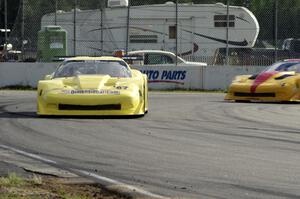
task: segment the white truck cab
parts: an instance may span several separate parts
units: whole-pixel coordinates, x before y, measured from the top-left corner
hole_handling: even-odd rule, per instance
[[[176,61],[176,56],[174,53],[166,51],[158,50],[139,50],[137,51],[132,51],[128,52],[128,55],[131,56],[143,57],[143,59],[141,60],[133,61],[132,64],[134,66],[162,66],[160,65],[168,66],[172,66],[170,65],[177,66],[207,66],[207,63],[201,62],[190,62],[185,60],[178,56]],[[177,60],[177,65],[176,63]]]

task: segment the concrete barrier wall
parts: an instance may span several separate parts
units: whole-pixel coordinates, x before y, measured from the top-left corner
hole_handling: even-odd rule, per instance
[[[36,87],[38,80],[43,79],[46,74],[50,74],[56,69],[57,65],[57,63],[0,63],[0,87],[8,86],[17,85],[29,86]]]
[[[224,90],[228,87],[235,76],[238,75],[256,74],[263,70],[266,66],[205,66],[203,70],[203,89],[206,90]]]
[[[152,89],[168,90],[173,89],[196,89],[215,90],[219,89],[223,90],[226,89],[235,75],[244,74],[255,74],[262,70],[265,67],[257,66],[250,66],[246,67],[238,66],[209,66],[199,67],[195,66],[177,67],[173,66],[149,67],[144,66],[137,68],[148,75],[149,83],[149,88]],[[56,69],[58,63],[0,63],[0,87],[18,85],[37,87],[38,80],[43,79],[45,75],[50,74]]]

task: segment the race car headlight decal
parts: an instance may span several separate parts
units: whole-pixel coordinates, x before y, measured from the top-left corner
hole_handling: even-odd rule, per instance
[[[279,85],[282,87],[286,86],[286,84],[287,83],[283,82]]]
[[[237,78],[233,79],[233,82],[237,83],[241,83],[245,81],[244,80],[240,78]]]

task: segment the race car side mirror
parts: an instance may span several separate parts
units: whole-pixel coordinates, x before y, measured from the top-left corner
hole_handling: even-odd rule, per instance
[[[44,80],[51,80],[52,79],[52,75],[45,75]]]
[[[45,75],[44,80],[51,80],[54,76],[54,72],[49,75]]]

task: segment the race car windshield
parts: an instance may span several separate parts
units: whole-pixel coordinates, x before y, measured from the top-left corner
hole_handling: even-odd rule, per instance
[[[63,77],[70,77],[78,75],[109,75],[112,77],[131,77],[131,72],[125,62],[121,61],[112,61],[100,60],[98,61],[92,60],[93,61],[85,60],[76,61],[78,60],[70,61],[65,62],[59,67],[55,73],[54,78]]]
[[[287,71],[294,71],[298,73],[300,73],[300,63],[298,62],[278,62],[280,63],[276,63],[271,66],[265,70],[266,72],[275,71],[280,71],[278,72]]]

